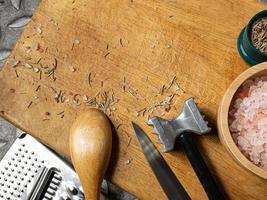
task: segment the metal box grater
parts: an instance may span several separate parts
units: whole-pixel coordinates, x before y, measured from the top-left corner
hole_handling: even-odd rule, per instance
[[[0,199],[3,200],[74,200],[84,200],[84,194],[78,177],[72,167],[61,159],[61,158],[28,134],[23,134],[22,136],[16,139],[16,140],[9,150],[0,162]]]

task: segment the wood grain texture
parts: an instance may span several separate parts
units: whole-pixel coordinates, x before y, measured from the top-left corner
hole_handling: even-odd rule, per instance
[[[223,0],[213,1],[203,0],[199,1],[183,0],[175,1],[129,0],[91,1],[79,0],[74,3],[70,0],[43,0],[33,18],[25,30],[0,75],[0,110],[3,117],[30,133],[59,152],[69,156],[68,145],[68,136],[70,127],[77,115],[89,107],[83,104],[78,106],[71,103],[56,103],[53,88],[57,91],[61,90],[71,98],[76,94],[94,96],[97,92],[113,89],[115,98],[120,100],[113,106],[117,109],[111,113],[110,119],[117,128],[117,137],[114,141],[112,156],[107,178],[142,199],[167,199],[147,163],[130,126],[130,122],[134,121],[141,125],[155,144],[157,139],[151,132],[151,128],[147,126],[144,117],[134,115],[133,113],[165,98],[168,92],[161,95],[157,93],[163,84],[168,85],[174,76],[184,92],[179,90],[169,111],[163,118],[170,118],[176,116],[185,99],[194,95],[199,106],[211,124],[215,124],[217,109],[225,90],[236,76],[248,68],[237,52],[236,45],[238,34],[252,16],[266,6],[255,0]],[[199,138],[199,147],[209,167],[220,182],[230,199],[267,199],[266,181],[249,173],[233,161],[219,141],[215,126],[210,134]],[[183,153],[179,150],[163,155],[188,192],[192,199],[208,199]],[[42,57],[42,65],[51,67],[57,57],[56,82],[44,72],[40,81],[39,74],[20,66],[16,66],[17,76],[12,65],[12,59],[21,60],[21,63],[38,61]],[[128,93],[121,90],[124,76],[128,85],[138,90],[138,98],[134,97]],[[27,46],[32,46],[32,42],[39,42],[41,50],[27,52]],[[38,34],[33,28],[42,25],[42,34]],[[92,71],[91,88],[88,83],[88,75]],[[77,38],[81,44],[72,45]],[[58,114],[65,110],[63,118]],[[173,87],[169,93],[177,91]],[[71,67],[75,67],[76,71],[72,72]],[[40,64],[32,64],[40,68]]]
[[[112,130],[108,119],[105,114],[100,111],[96,109],[90,109],[78,116],[71,128],[70,133],[70,137],[69,142],[71,159],[72,159],[75,169],[80,177],[81,183],[84,189],[86,200],[99,200],[100,194],[101,184],[107,168],[109,161],[111,153],[112,143]]]
[[[241,74],[234,80],[225,93],[221,102],[219,108],[217,116],[217,124],[219,136],[222,143],[226,148],[230,154],[241,166],[250,171],[267,180],[267,171],[266,171],[255,165],[244,156],[240,151],[236,145],[233,139],[229,130],[228,123],[228,111],[233,102],[235,97],[235,93],[238,92],[244,82],[249,79],[254,79],[254,78],[267,75],[267,63],[265,62],[248,69]]]

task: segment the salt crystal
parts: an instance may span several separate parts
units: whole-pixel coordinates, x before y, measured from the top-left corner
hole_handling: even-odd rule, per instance
[[[88,101],[88,99],[89,99],[87,95],[84,95],[83,98],[84,101]]]
[[[267,125],[267,117],[265,117],[258,120],[258,126],[261,125]]]
[[[267,164],[267,156],[265,151],[264,153],[262,153],[260,154],[260,158],[263,160],[263,164]]]
[[[105,112],[106,115],[109,116],[111,115],[111,111],[108,107]]]
[[[76,70],[76,68],[71,65],[69,65],[69,68],[71,72],[75,72]]]
[[[255,78],[255,83],[257,84],[261,79],[258,77]]]
[[[236,99],[234,107],[237,108],[239,108],[241,103],[242,103],[242,99],[241,98],[237,98],[239,99]]]
[[[252,149],[252,154],[256,154],[260,156],[260,153],[264,151],[264,149],[262,145],[257,145],[259,146],[253,146]]]
[[[33,44],[32,42],[32,49],[37,50],[41,49],[40,48],[40,47],[39,43],[34,42]]]
[[[267,76],[263,76],[259,78],[262,80],[263,81],[267,81]]]
[[[14,68],[21,62],[15,59],[13,59],[11,60],[10,58],[11,62],[10,60],[11,64],[12,65],[10,66]]]
[[[243,88],[246,88],[251,86],[254,85],[254,81],[252,80],[247,80],[243,83],[242,87],[243,85]]]
[[[137,117],[139,116],[139,112],[135,111],[134,110],[133,114],[136,118]]]
[[[124,163],[127,165],[129,165],[131,163],[131,159],[127,159]]]
[[[36,74],[37,73],[40,71],[39,68],[34,67],[33,70]]]
[[[238,121],[239,120],[235,119],[230,126],[230,130],[234,132],[237,130]]]
[[[79,43],[80,45],[80,42],[77,38],[76,40],[75,38],[74,43],[78,45]]]
[[[249,145],[249,143],[244,137],[240,136],[237,137],[238,144],[243,150],[244,148],[245,147]]]
[[[260,167],[263,167],[261,168],[267,171],[267,163],[266,164],[262,164],[264,165]]]
[[[229,111],[229,115],[233,117],[236,112],[236,109],[233,109]]]
[[[256,137],[252,137],[250,141],[250,145],[251,143],[252,147],[258,145],[263,145],[264,143],[265,142],[258,139],[260,138]]]
[[[172,96],[167,96],[166,98],[165,96],[165,101],[167,104],[170,103],[170,102],[172,98]]]
[[[255,165],[259,164],[260,160],[259,156],[256,154],[251,154],[250,157],[251,161],[255,164],[257,164]]]
[[[38,26],[34,27],[35,31],[39,34],[42,34],[43,30],[42,32],[42,26],[39,24]]]
[[[32,69],[33,67],[33,66],[27,63],[25,63],[24,66],[29,69]]]

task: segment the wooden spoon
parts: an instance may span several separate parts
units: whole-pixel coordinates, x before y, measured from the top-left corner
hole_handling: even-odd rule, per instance
[[[71,158],[73,162],[74,167],[78,174],[84,191],[86,200],[99,200],[100,194],[100,189],[103,178],[109,162],[111,152],[112,144],[112,132],[110,124],[108,119],[104,113],[96,109],[89,109],[88,111],[82,114],[76,119],[71,128],[70,133],[70,141],[69,145]]]

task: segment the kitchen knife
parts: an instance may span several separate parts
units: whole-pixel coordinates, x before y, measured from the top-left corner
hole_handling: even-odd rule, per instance
[[[167,196],[170,200],[189,200],[191,199],[179,181],[157,149],[155,147],[151,141],[142,129],[136,124],[132,122],[132,126],[134,130],[140,145],[147,160],[150,166],[158,180],[162,188]]]

